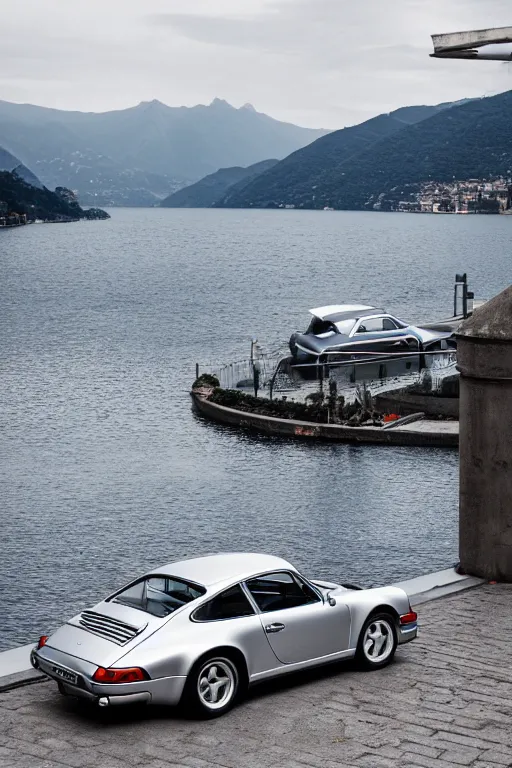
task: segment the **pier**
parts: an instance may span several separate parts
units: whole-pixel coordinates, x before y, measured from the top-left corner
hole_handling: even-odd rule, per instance
[[[4,229],[17,227],[26,225],[31,222],[29,222],[26,214],[12,213],[2,213],[0,208],[0,228]]]
[[[459,375],[456,365],[455,337],[459,328],[485,301],[475,301],[473,292],[468,290],[467,274],[456,274],[453,295],[453,315],[441,321],[408,327],[413,332],[440,333],[443,342],[432,348],[417,345],[415,352],[406,342],[404,348],[394,351],[397,344],[384,344],[383,351],[379,351],[380,337],[375,340],[376,348],[351,345],[352,334],[339,344],[318,353],[311,361],[284,354],[284,347],[273,355],[264,353],[258,341],[253,339],[249,358],[218,366],[196,364],[196,379],[191,392],[195,408],[202,416],[222,424],[276,436],[359,443],[443,447],[457,447],[459,439]],[[293,333],[290,345],[297,335]]]
[[[424,420],[395,426],[391,429],[370,426],[352,427],[336,424],[329,424],[266,416],[239,410],[210,402],[205,394],[192,392],[193,401],[199,413],[216,422],[273,436],[311,440],[320,440],[366,444],[402,445],[432,447],[458,447],[459,427],[458,421],[436,421]]]

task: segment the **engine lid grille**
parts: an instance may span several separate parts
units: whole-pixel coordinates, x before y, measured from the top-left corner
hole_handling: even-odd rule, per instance
[[[79,619],[79,625],[90,632],[105,638],[119,645],[124,645],[134,638],[138,634],[148,625],[146,624],[141,627],[135,627],[112,617],[103,615],[93,611],[88,610],[82,612]]]

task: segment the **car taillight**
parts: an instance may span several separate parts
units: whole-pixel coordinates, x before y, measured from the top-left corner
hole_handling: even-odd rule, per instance
[[[106,669],[100,666],[95,672],[92,679],[96,682],[108,684],[121,683],[127,683],[141,681],[149,679],[149,675],[143,669],[135,667],[122,669],[110,668]]]
[[[37,650],[41,649],[47,642],[49,638],[49,636],[43,635],[44,636],[40,636],[37,647]]]
[[[401,616],[400,617],[400,625],[405,625],[409,624],[414,623],[417,621],[417,613],[413,611],[410,611],[410,612]]]

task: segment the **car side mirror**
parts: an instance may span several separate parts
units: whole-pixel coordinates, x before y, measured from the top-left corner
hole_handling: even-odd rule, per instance
[[[334,607],[336,604],[336,599],[331,595],[333,594],[329,593],[327,594],[327,598],[328,604],[332,607]]]

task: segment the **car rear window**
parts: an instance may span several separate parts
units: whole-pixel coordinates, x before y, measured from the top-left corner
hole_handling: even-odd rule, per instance
[[[316,335],[320,335],[326,333],[331,333],[336,332],[336,329],[332,322],[327,320],[323,320],[319,318],[314,317],[311,322],[308,329],[308,333]]]
[[[165,617],[184,605],[204,595],[206,591],[204,587],[171,577],[165,576],[151,576],[140,580],[114,595],[110,600],[117,603],[138,609],[157,617]]]

